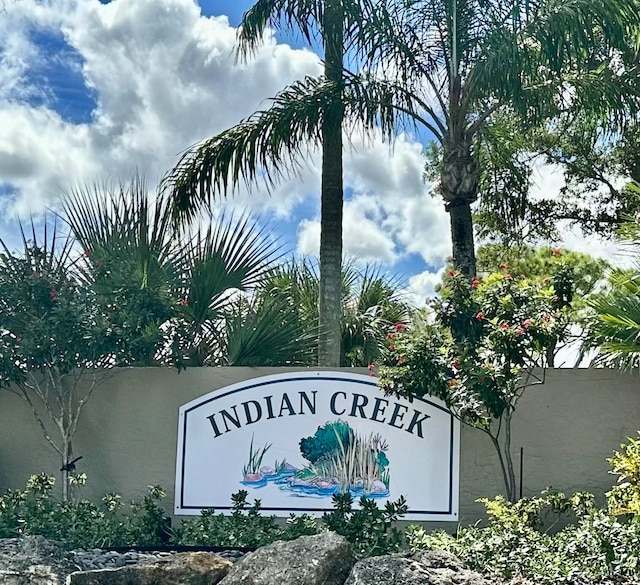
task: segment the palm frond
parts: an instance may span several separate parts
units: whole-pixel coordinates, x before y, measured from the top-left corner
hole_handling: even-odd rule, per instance
[[[192,236],[189,242],[178,254],[179,259],[178,264],[185,268],[181,278],[184,299],[186,304],[184,311],[189,313],[189,318],[198,327],[210,320],[218,318],[227,305],[231,302],[236,291],[246,291],[256,286],[263,281],[279,257],[280,247],[277,241],[267,237],[267,230],[247,215],[236,218],[223,216],[209,222],[207,229],[199,229]]]
[[[300,320],[296,308],[287,303],[284,298],[266,298],[259,302],[250,303],[243,299],[239,300],[232,311],[226,317],[226,352],[228,365],[241,366],[264,366],[309,365],[316,362],[317,338],[317,330]]]

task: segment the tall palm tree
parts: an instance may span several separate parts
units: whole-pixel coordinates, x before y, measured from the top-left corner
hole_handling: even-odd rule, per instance
[[[176,212],[188,217],[218,194],[226,194],[227,188],[261,177],[271,184],[290,175],[309,144],[323,144],[321,275],[321,365],[339,364],[338,300],[341,203],[337,157],[341,152],[337,120],[380,129],[384,137],[391,137],[401,117],[427,129],[442,149],[439,164],[439,189],[450,217],[453,253],[457,266],[470,278],[476,274],[471,205],[478,196],[479,171],[473,143],[492,115],[503,109],[513,109],[532,120],[588,107],[594,111],[623,112],[633,100],[623,100],[624,78],[610,63],[613,49],[624,46],[639,24],[635,0],[476,0],[353,0],[345,1],[261,0],[244,16],[240,47],[253,48],[269,20],[299,27],[309,40],[312,22],[318,25],[325,48],[325,77],[296,82],[273,98],[272,105],[186,153],[167,178]],[[346,53],[326,44],[337,40],[342,30],[342,47],[348,46],[363,70],[357,74],[342,69],[340,81],[337,76],[338,56]],[[336,23],[340,10],[342,6],[343,29]]]
[[[372,47],[370,53],[383,61],[386,68],[397,74],[406,89],[421,98],[422,120],[415,118],[430,130],[440,149],[438,188],[450,217],[453,254],[457,267],[470,278],[476,274],[471,205],[477,199],[480,172],[474,144],[493,115],[514,110],[522,119],[533,122],[586,109],[604,116],[619,115],[633,105],[633,75],[628,71],[621,75],[615,64],[615,50],[622,51],[637,38],[638,14],[636,0],[606,0],[597,3],[587,0],[384,0],[368,25],[371,29]]]
[[[345,110],[343,98],[345,48],[352,42],[373,3],[368,0],[259,0],[243,17],[239,36],[239,53],[244,57],[251,53],[262,40],[266,27],[270,24],[300,31],[309,44],[318,37],[324,49],[324,76],[321,84],[314,80],[293,85],[274,100],[276,120],[270,112],[251,118],[189,152],[181,159],[171,178],[175,208],[179,214],[189,216],[200,203],[206,203],[211,192],[226,189],[229,180],[234,186],[242,177],[254,179],[261,167],[271,167],[273,174],[266,173],[268,182],[280,174],[283,166],[283,147],[293,154],[300,149],[301,143],[306,137],[322,144],[320,268],[319,312],[320,316],[319,365],[338,366],[340,359],[340,329],[339,316],[342,249],[343,173],[342,133]],[[294,128],[301,116],[288,116],[293,126],[286,127],[277,116],[293,106],[301,93],[306,93],[307,99],[298,104],[304,117],[308,117],[309,103],[313,103],[313,119],[302,120],[303,127]],[[315,99],[309,100],[310,94],[316,94]]]

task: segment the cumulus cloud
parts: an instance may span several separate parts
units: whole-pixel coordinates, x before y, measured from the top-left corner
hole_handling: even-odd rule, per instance
[[[137,171],[155,179],[177,161],[177,155],[189,146],[220,131],[266,105],[265,100],[294,79],[320,72],[319,58],[310,51],[292,49],[268,35],[255,57],[244,64],[236,63],[234,51],[236,32],[225,17],[203,17],[193,0],[116,0],[104,5],[96,0],[43,2],[25,1],[13,5],[0,21],[0,32],[13,31],[0,42],[3,58],[10,66],[3,68],[3,92],[0,96],[0,121],[4,130],[0,135],[0,172],[4,183],[13,186],[15,210],[23,211],[28,207],[37,211],[70,185],[105,177],[125,179]],[[84,83],[96,96],[97,104],[89,124],[73,124],[46,105],[36,108],[23,102],[30,91],[46,92],[47,87],[29,87],[29,71],[39,64],[39,49],[30,39],[30,27],[59,33],[80,58]],[[303,197],[302,190],[283,189],[275,198],[261,192],[251,194],[265,208],[285,213]]]

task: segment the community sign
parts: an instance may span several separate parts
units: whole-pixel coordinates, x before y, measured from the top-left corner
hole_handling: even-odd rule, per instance
[[[458,520],[459,424],[440,400],[433,398],[410,401],[384,395],[373,377],[342,372],[310,371],[260,377],[219,389],[183,405],[179,411],[175,514],[199,514],[205,508],[227,513],[231,508],[231,495],[245,489],[251,499],[260,498],[263,511],[280,516],[296,513],[320,514],[332,510],[332,495],[349,492],[356,502],[363,496],[374,499],[379,505],[405,497],[409,507],[408,520]]]

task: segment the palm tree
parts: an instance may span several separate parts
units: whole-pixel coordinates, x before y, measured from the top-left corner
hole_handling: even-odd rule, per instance
[[[453,252],[457,266],[470,278],[476,274],[471,205],[478,196],[479,171],[473,143],[493,114],[510,108],[533,119],[543,117],[587,107],[595,111],[623,111],[630,101],[621,99],[622,76],[610,65],[611,49],[624,46],[639,20],[634,0],[569,0],[397,0],[327,1],[261,0],[244,17],[240,36],[241,50],[248,51],[255,46],[269,21],[299,27],[306,39],[312,39],[311,23],[318,25],[325,48],[325,76],[319,79],[306,78],[279,92],[270,106],[186,153],[167,178],[176,214],[189,217],[198,209],[243,180],[253,181],[260,177],[270,185],[289,176],[310,144],[323,144],[320,322],[320,365],[339,364],[339,275],[341,240],[341,146],[338,120],[370,129],[377,126],[385,137],[391,137],[401,117],[427,129],[440,146],[439,188],[450,216]],[[337,72],[339,58],[347,45],[365,73]],[[342,49],[337,48],[337,38],[342,38]],[[569,104],[561,103],[569,95]]]
[[[354,262],[347,262],[342,269],[339,319],[341,330],[341,342],[340,367],[365,367],[379,359],[387,334],[393,331],[398,322],[407,322],[411,306],[402,298],[399,280],[382,272],[378,266],[370,264],[360,267]],[[280,305],[284,314],[289,314],[293,308],[295,320],[311,333],[317,330],[319,319],[317,302],[321,278],[314,263],[306,258],[276,268],[269,277],[257,290],[257,299],[267,299]],[[317,355],[317,342],[314,348]]]
[[[640,368],[640,272],[616,269],[610,276],[611,290],[594,295],[587,301],[593,312],[586,320],[582,350],[583,354],[592,351],[596,352],[592,362],[596,365],[619,368],[623,370],[630,370]]]
[[[320,143],[322,147],[320,266],[319,312],[320,318],[319,365],[338,366],[340,359],[340,326],[339,319],[342,246],[343,188],[342,130],[346,107],[343,100],[345,47],[357,34],[360,25],[366,17],[362,7],[372,8],[370,1],[344,0],[259,0],[243,17],[239,37],[239,52],[244,57],[251,53],[262,40],[267,24],[299,30],[309,43],[318,36],[324,48],[324,77],[321,82],[310,79],[292,86],[276,97],[272,111],[262,112],[190,151],[179,162],[171,177],[174,205],[178,214],[190,216],[199,204],[208,203],[209,194],[226,190],[229,180],[234,187],[241,178],[255,179],[261,167],[267,169],[267,182],[280,177],[295,164],[293,160],[306,139]],[[292,116],[286,112],[292,108],[299,108]],[[305,95],[305,100],[296,102],[301,95]]]
[[[388,69],[399,74],[402,85],[415,96],[420,96],[421,118],[413,117],[431,132],[439,147],[438,188],[450,217],[453,254],[457,266],[469,279],[476,274],[471,205],[477,198],[480,172],[475,145],[485,127],[495,114],[514,112],[530,122],[587,109],[602,115],[623,112],[632,102],[633,75],[621,75],[611,64],[613,50],[624,50],[637,35],[638,13],[635,0],[607,0],[596,3],[589,0],[384,0],[369,24],[373,41],[370,55],[382,60]]]

